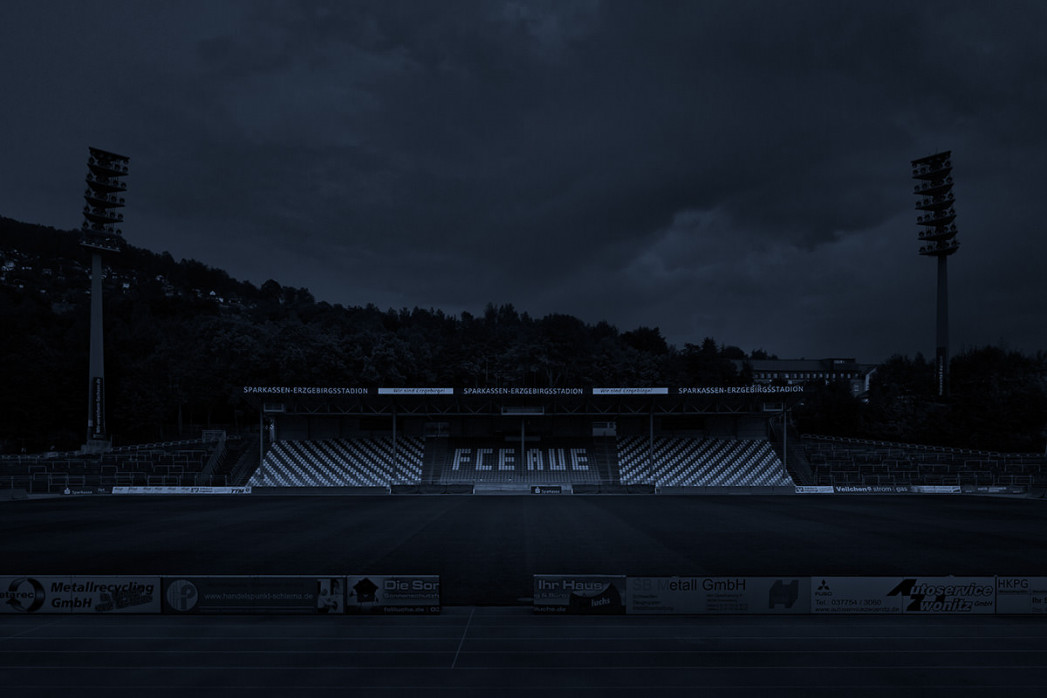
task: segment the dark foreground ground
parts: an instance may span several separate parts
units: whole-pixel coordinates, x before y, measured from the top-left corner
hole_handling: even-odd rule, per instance
[[[4,529],[0,574],[440,574],[444,605],[511,605],[529,602],[533,574],[587,573],[659,576],[976,575],[1047,576],[1047,501],[963,496],[492,496],[253,496],[209,497],[67,497],[0,504]]]
[[[1047,631],[1043,618],[946,616],[834,617],[807,616],[617,617],[537,616],[519,607],[452,607],[433,617],[327,616],[0,616],[0,691],[6,698],[75,696],[177,698],[300,696],[342,698],[353,696],[601,698],[722,696],[855,698],[918,696],[1040,698],[1047,687]]]
[[[1047,575],[1047,501],[962,497],[381,496],[307,497],[252,496],[204,498],[62,498],[1,503],[0,574],[235,574],[439,573],[445,610],[433,617],[299,616],[0,616],[0,695],[7,696],[352,696],[848,696],[1042,696],[1047,690],[1047,618],[1004,616],[692,616],[534,616],[526,605],[533,573],[608,573],[638,575]]]

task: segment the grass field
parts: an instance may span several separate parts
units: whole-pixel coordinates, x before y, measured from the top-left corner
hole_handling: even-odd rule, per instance
[[[253,495],[236,497],[63,497],[2,503],[4,541],[0,574],[352,574],[415,573],[440,575],[444,604],[457,605],[528,603],[531,593],[531,574],[586,573],[641,575],[771,576],[862,575],[1047,575],[1047,501],[966,496],[282,496]]]

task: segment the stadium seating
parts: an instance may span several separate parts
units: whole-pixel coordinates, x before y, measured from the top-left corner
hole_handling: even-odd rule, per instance
[[[648,483],[663,487],[775,486],[790,486],[794,483],[785,471],[780,459],[766,440],[668,437],[656,437],[653,442],[653,464],[650,459],[652,442],[644,437],[621,437],[618,442],[618,461],[623,485]]]
[[[519,447],[511,442],[479,439],[430,439],[431,450],[440,454],[431,460],[430,469],[433,484],[471,483],[481,485],[493,484],[526,486],[539,485],[606,484],[609,480],[610,465],[604,461],[604,451],[594,447],[593,439],[545,439],[539,444],[528,444],[526,460],[521,463]]]
[[[1039,487],[1047,485],[1047,457],[1037,454],[1010,454],[822,436],[803,436],[803,446],[817,484],[841,486],[914,485],[1034,486]]]
[[[0,488],[23,488],[33,493],[59,493],[68,488],[165,485],[170,486],[198,486],[200,476],[216,454],[217,443],[195,440],[124,447],[100,454],[66,453],[42,456],[11,456],[0,458]]]
[[[361,487],[388,486],[392,484],[417,484],[421,479],[423,455],[422,439],[412,438],[397,438],[395,459],[392,439],[385,437],[366,438],[287,441],[278,441],[268,450],[262,463],[248,481],[250,486],[302,487]]]

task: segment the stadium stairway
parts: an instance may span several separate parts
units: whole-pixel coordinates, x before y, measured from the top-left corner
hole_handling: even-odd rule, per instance
[[[616,437],[595,437],[593,441],[593,460],[596,464],[602,483],[617,485],[621,483],[620,478]]]
[[[425,438],[421,482],[427,484],[434,484],[438,482],[441,474],[448,463],[449,456],[448,441],[446,437]]]

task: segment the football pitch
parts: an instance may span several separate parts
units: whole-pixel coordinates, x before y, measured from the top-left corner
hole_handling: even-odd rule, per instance
[[[970,496],[901,496],[451,495],[313,496],[255,494],[244,496],[70,496],[3,503],[5,541],[1,574],[98,574],[179,575],[236,574],[341,575],[358,574],[439,574],[444,605],[529,605],[534,574],[612,574],[636,576],[993,576],[1047,576],[1047,502],[1041,500]]]

